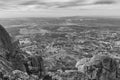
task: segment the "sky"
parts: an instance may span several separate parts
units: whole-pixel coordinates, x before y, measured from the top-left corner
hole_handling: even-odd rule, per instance
[[[103,16],[110,17],[120,17],[120,0],[0,0],[0,18],[7,18],[24,17],[53,17],[70,16],[96,16],[105,17]]]

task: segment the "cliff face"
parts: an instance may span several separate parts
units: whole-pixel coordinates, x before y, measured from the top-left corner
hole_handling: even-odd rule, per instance
[[[1,24],[0,26],[0,71],[2,69],[6,71],[6,72],[10,72],[17,69],[22,71],[26,70],[24,68],[24,64],[23,66],[21,59],[22,61],[21,55],[19,55],[20,53],[16,50],[16,46],[14,46],[18,44],[17,43],[12,41],[12,39],[9,34]]]
[[[13,49],[12,46],[11,38],[9,34],[1,24],[0,27],[0,48],[7,50],[11,53]]]
[[[3,67],[3,69],[7,71],[7,72],[12,71],[12,63],[11,62],[7,60],[12,53],[12,45],[11,38],[9,34],[1,24],[0,27],[0,67],[1,67],[0,71]]]

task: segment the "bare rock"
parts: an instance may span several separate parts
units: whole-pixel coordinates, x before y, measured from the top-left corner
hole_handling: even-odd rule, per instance
[[[91,79],[92,80],[92,79],[99,80],[117,80],[117,76],[118,74],[117,73],[118,69],[118,65],[117,61],[113,58],[107,55],[96,55],[94,56],[87,62],[82,65],[80,65],[82,71],[80,72],[82,72],[89,78],[87,79]]]
[[[1,24],[0,27],[0,48],[5,48],[3,49],[7,50],[11,52],[13,50],[12,45],[11,38],[9,34]]]

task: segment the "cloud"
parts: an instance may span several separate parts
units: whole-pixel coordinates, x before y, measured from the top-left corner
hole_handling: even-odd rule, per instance
[[[30,12],[30,15],[34,15],[36,14],[36,16],[42,14],[42,15],[47,14],[55,16],[59,14],[60,15],[70,14],[71,15],[86,14],[91,15],[87,13],[91,12],[93,15],[93,12],[95,16],[97,14],[98,14],[99,10],[101,10],[101,14],[103,10],[107,15],[107,13],[110,14],[110,11],[115,12],[120,10],[120,0],[0,0],[0,11],[5,12],[3,11],[8,12],[6,11],[11,12],[15,12],[14,14],[16,13],[17,14],[21,13],[21,15],[26,14],[26,17]],[[38,11],[39,14],[37,14]],[[94,11],[92,12],[90,11]],[[4,16],[4,13],[3,14]]]
[[[58,8],[63,8],[70,7],[74,7],[78,6],[81,7],[86,6],[97,5],[101,5],[101,8],[103,4],[104,5],[116,4],[118,2],[115,0],[85,0],[87,1],[84,0],[83,2],[79,2],[79,0],[75,2],[70,2],[67,4],[63,4],[58,6]]]
[[[74,6],[78,6],[89,5],[93,2],[95,1],[93,0],[32,0],[28,1],[22,1],[24,2],[17,4],[21,6],[26,6],[33,5],[37,7],[35,8],[39,8],[42,6],[40,5],[45,6],[45,8],[54,8],[52,7],[57,8],[64,8]]]
[[[61,3],[72,2],[76,0],[74,0],[42,0],[42,2],[49,3]]]
[[[103,5],[108,4],[106,5],[110,4],[114,4],[119,0],[0,0],[0,3],[5,4],[0,6],[3,6],[1,7],[0,8],[5,7],[3,8],[7,7],[5,8],[11,8],[9,9],[14,8],[15,8],[16,5],[16,9],[18,7],[24,7],[22,6],[30,8],[30,6],[33,6],[31,8],[38,8],[36,9],[43,8],[48,8],[46,9],[51,8],[64,8],[78,6],[83,6],[92,5],[96,5],[101,4],[101,5],[105,4]]]
[[[76,4],[77,2],[81,3],[79,2],[84,2],[86,0],[30,0],[32,1],[28,1],[20,3],[19,5],[25,6],[34,5],[40,6],[43,5],[49,8],[52,7],[56,6],[56,8],[61,7],[59,6],[63,6],[67,5],[65,6],[70,5],[68,6],[72,5],[71,6]]]
[[[117,2],[114,0],[99,0],[94,3],[95,4],[115,4]]]
[[[39,3],[40,2],[35,0],[33,1],[28,1],[20,3],[19,5],[35,5]]]

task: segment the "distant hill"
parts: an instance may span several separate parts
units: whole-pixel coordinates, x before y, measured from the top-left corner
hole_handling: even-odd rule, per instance
[[[0,24],[1,24],[7,28],[12,27],[28,27],[32,25],[35,26],[42,26],[57,25],[64,25],[71,24],[82,25],[89,26],[87,25],[92,26],[94,26],[99,27],[100,25],[103,26],[119,26],[120,24],[120,19],[118,18],[108,18],[92,17],[83,17],[75,16],[73,17],[66,17],[50,18],[10,18],[0,19]]]

